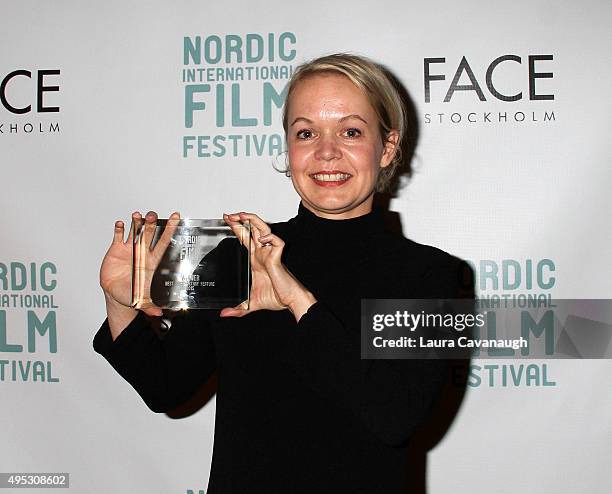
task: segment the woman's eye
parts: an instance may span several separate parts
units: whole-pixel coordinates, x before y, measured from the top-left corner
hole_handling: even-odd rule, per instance
[[[359,137],[361,134],[360,130],[355,128],[351,128],[346,130],[345,129],[344,135],[347,137],[352,138]]]
[[[312,137],[313,135],[312,131],[311,131],[307,129],[304,129],[297,132],[297,138],[300,139],[308,139]]]

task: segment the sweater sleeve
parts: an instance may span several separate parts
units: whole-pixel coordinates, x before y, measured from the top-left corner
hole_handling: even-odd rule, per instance
[[[107,360],[110,364],[139,394],[150,409],[155,412],[165,412],[181,404],[191,397],[198,387],[210,377],[216,367],[214,347],[211,332],[210,322],[205,311],[189,311],[179,314],[173,319],[171,328],[162,339],[153,331],[149,318],[141,311],[113,342],[107,320],[106,319],[93,339],[93,348]]]
[[[360,421],[368,429],[384,443],[393,446],[401,446],[425,420],[447,379],[448,361],[435,359],[376,360],[360,359],[360,330],[358,318],[353,318],[354,323],[350,326],[339,319],[330,305],[317,301],[298,322],[296,330],[292,333],[281,357],[290,366],[317,392],[331,402],[352,412]],[[457,268],[439,267],[429,271],[422,282],[429,286],[423,290],[426,298],[453,298],[457,296]]]

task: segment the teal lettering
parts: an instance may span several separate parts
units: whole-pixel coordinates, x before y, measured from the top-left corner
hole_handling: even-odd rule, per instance
[[[8,288],[8,283],[7,274],[8,272],[7,267],[4,263],[0,263],[0,282],[2,282],[2,286],[1,284],[3,290],[7,290]]]
[[[503,278],[503,286],[504,290],[512,290],[516,289],[520,286],[521,282],[521,268],[520,264],[516,261],[512,260],[502,260]],[[510,268],[513,268],[514,274],[514,282],[510,284]],[[530,278],[527,278],[528,283]]]
[[[33,381],[38,381],[40,378],[40,381],[44,382],[45,380],[45,368],[43,362],[39,361],[35,361],[33,364],[32,371]]]
[[[263,86],[263,122],[266,127],[272,125],[272,103],[278,108],[282,108],[284,101],[285,101],[288,89],[288,84],[284,87],[280,94],[279,94],[271,83],[265,82]]]
[[[18,344],[9,344],[7,341],[6,313],[5,310],[0,310],[0,352],[23,352],[23,346]]]
[[[493,387],[495,383],[494,376],[495,375],[493,371],[497,370],[500,366],[496,364],[487,364],[482,367],[488,371],[489,371],[489,387]]]
[[[209,84],[199,84],[195,85],[185,85],[185,128],[193,128],[193,112],[203,110],[207,107],[204,102],[195,102],[193,98],[195,93],[203,93],[210,92],[211,88]]]
[[[279,48],[279,57],[284,61],[289,61],[293,60],[296,56],[296,51],[294,48],[288,49],[289,46],[293,46],[296,42],[296,38],[294,34],[290,32],[283,32],[279,37],[279,42],[278,40]]]
[[[548,381],[547,374],[547,364],[543,364],[542,367],[542,373],[543,377],[542,382],[543,380],[543,386],[556,386],[556,382],[554,381]]]
[[[213,152],[213,156],[218,157],[222,157],[225,153],[225,148],[223,144],[225,140],[225,136],[216,136],[213,140],[213,144],[215,147],[215,151]]]
[[[28,314],[28,352],[33,353],[36,351],[36,331],[42,336],[45,336],[49,331],[49,351],[52,353],[57,353],[56,315],[55,311],[49,311],[45,317],[44,321],[40,321],[34,311],[29,310],[27,316]]]
[[[540,370],[537,364],[531,364],[527,366],[526,373],[526,386],[531,386],[533,382],[535,386],[540,386]]]
[[[224,100],[225,102],[224,85],[219,83],[216,87],[216,127],[223,127],[225,124],[225,115]]]
[[[281,135],[276,134],[272,134],[269,139],[269,155],[280,155],[283,150],[283,141],[280,136]]]
[[[246,62],[251,63],[259,62],[263,58],[264,54],[264,41],[263,37],[258,34],[246,34]]]
[[[25,265],[19,262],[11,262],[11,290],[21,290],[25,288],[27,284],[27,271]],[[21,279],[17,282],[18,272]]]
[[[50,291],[55,289],[57,285],[57,281],[55,279],[47,280],[47,270],[53,275],[57,273],[57,268],[52,262],[46,262],[41,265],[40,270],[40,283],[42,288],[46,291]],[[36,264],[32,263],[32,276],[35,281],[35,265]],[[35,289],[35,286],[32,287]]]
[[[487,325],[487,339],[492,340],[497,339],[496,324],[497,315],[496,312],[489,312],[486,317]],[[490,347],[488,350],[488,356],[513,356],[515,353],[512,348],[505,348]],[[479,351],[477,355],[481,354]]]
[[[258,122],[256,118],[242,118],[240,115],[240,86],[236,83],[232,83],[232,125],[236,127],[256,126]]]
[[[548,281],[544,281],[544,269],[547,268],[552,272],[556,271],[555,270],[555,266],[553,261],[549,259],[542,259],[537,266],[537,278],[539,287],[543,289],[551,289],[555,285],[556,279],[554,276],[548,276]]]
[[[261,156],[263,153],[263,151],[266,139],[266,135],[261,136],[261,143],[259,140],[257,135],[252,135],[253,139],[257,155],[257,156]]]
[[[481,367],[475,364],[470,366],[470,368],[468,378],[468,385],[472,387],[476,387],[480,386],[482,381],[480,375],[475,371],[480,371]]]
[[[226,63],[232,63],[231,54],[234,53],[236,54],[236,58],[235,63],[242,63],[242,40],[240,36],[234,35],[226,35],[226,57],[225,59]]]
[[[497,265],[494,261],[490,260],[482,260],[480,264],[480,286],[481,290],[487,290],[487,279],[491,280],[493,285],[492,288],[493,290],[497,290],[498,286],[498,279],[497,274],[498,270]]]
[[[525,356],[529,355],[530,336],[529,333],[532,333],[537,339],[545,332],[545,353],[551,356],[554,352],[554,314],[552,310],[547,310],[537,324],[528,311],[521,311],[521,336],[528,341],[527,347],[521,347],[521,354]]]
[[[186,158],[188,154],[189,151],[193,149],[193,145],[190,143],[195,140],[195,136],[183,136],[183,157]]]
[[[24,361],[18,361],[18,365],[21,377],[23,381],[27,381],[29,374],[31,363],[30,361],[26,361],[25,364],[26,364],[24,368]]]
[[[184,37],[184,65],[189,65],[190,62],[196,64],[201,60],[201,39],[198,35],[195,39],[195,46],[192,40],[188,37]]]
[[[216,64],[221,60],[222,56],[222,41],[217,35],[213,35],[206,38],[205,42],[204,51],[204,56],[207,63],[212,64]],[[214,42],[214,48],[211,48],[211,46]]]
[[[515,367],[514,365],[510,365],[510,372],[512,377],[513,383],[515,386],[519,386],[521,382],[524,367],[521,363],[518,367],[518,372],[515,373]]]

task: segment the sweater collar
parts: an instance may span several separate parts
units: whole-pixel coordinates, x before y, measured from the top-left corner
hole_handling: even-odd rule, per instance
[[[353,239],[357,237],[382,231],[384,228],[384,211],[374,204],[372,211],[360,216],[348,219],[330,219],[319,217],[308,209],[300,202],[298,209],[298,214],[292,219],[298,234],[305,236],[316,236],[335,237],[339,239],[349,238]]]

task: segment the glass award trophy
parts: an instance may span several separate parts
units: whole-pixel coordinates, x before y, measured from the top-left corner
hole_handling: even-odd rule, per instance
[[[222,219],[158,219],[154,228],[146,229],[144,219],[132,221],[133,256],[132,269],[132,307],[139,309],[155,306],[165,309],[210,309],[232,307],[240,304],[248,310],[250,286],[250,223],[235,226],[233,231]]]

